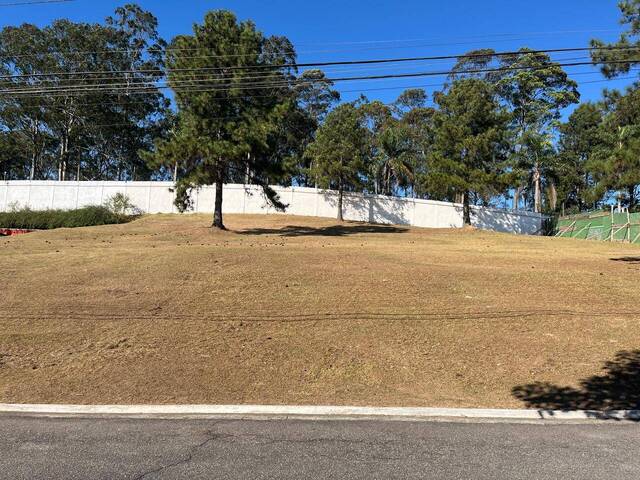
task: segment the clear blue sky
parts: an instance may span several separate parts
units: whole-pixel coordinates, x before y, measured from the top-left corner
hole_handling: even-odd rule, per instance
[[[194,22],[199,22],[208,9],[230,9],[241,19],[251,19],[267,34],[285,35],[293,41],[302,62],[455,54],[482,47],[489,47],[499,50],[510,50],[525,46],[542,49],[587,46],[590,39],[596,37],[606,40],[615,40],[620,32],[619,15],[615,0],[406,0],[402,1],[358,0],[287,1],[281,0],[181,0],[142,0],[137,3],[154,13],[159,19],[161,33],[168,41],[176,34],[189,33]],[[56,18],[66,17],[76,21],[98,22],[111,13],[115,7],[127,2],[107,0],[77,0],[67,3],[0,8],[0,26],[28,22],[43,25]],[[406,86],[428,85],[440,82],[439,78],[413,79],[342,83],[337,85],[346,100],[357,97],[361,91],[370,98],[392,101]],[[353,76],[438,70],[451,66],[440,62],[384,67],[340,67],[326,70],[329,76]],[[630,80],[596,83],[604,79],[596,70],[588,67],[572,67],[570,71],[575,79],[580,82],[583,99],[598,99],[603,87],[624,87]],[[578,61],[582,53],[557,55],[558,60]],[[426,87],[426,91],[433,92],[438,87]]]

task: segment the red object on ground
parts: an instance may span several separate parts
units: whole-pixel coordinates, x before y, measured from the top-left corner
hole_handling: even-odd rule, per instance
[[[0,228],[0,236],[13,236],[30,233],[32,232],[32,230],[18,229],[12,229]]]

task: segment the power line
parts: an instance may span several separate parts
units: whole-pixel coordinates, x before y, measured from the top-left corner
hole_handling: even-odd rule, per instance
[[[106,92],[133,94],[143,94],[165,89],[172,89],[178,93],[192,91],[189,87],[206,87],[206,91],[214,92],[219,91],[233,91],[283,88],[293,86],[291,82],[281,80],[270,82],[265,82],[230,84],[201,85],[196,80],[185,80],[176,87],[175,81],[158,85],[152,85],[143,83],[135,86],[114,84],[78,85],[74,87],[68,86],[57,88],[41,88],[11,89],[0,90],[0,94],[9,94],[26,96],[33,95],[54,97],[61,96],[68,96],[72,94],[82,94]],[[333,83],[366,80],[379,80],[422,77],[441,76],[487,73],[499,73],[513,71],[541,70],[550,66],[545,65],[540,67],[533,67],[527,66],[490,68],[454,71],[450,70],[395,74],[329,78],[325,80]],[[554,66],[562,67],[589,66],[598,65],[595,61],[587,62],[555,63]],[[639,58],[622,61],[608,62],[612,64],[626,64],[640,61]],[[315,84],[315,80],[299,82],[297,85]]]
[[[296,43],[300,45],[356,45],[422,42],[439,38],[460,39],[474,39],[473,41],[465,42],[431,43],[422,43],[413,45],[377,47],[354,49],[297,51],[296,54],[322,53],[338,53],[373,50],[408,48],[436,47],[457,45],[478,44],[478,39],[498,37],[502,39],[490,41],[491,43],[522,40],[539,36],[584,33],[619,33],[618,29],[590,29],[588,30],[562,30],[535,32],[486,34],[456,37],[433,37],[409,40],[405,39],[397,40],[371,40],[351,42],[320,42]],[[138,51],[131,49],[111,49],[110,50],[82,51],[68,52],[75,55],[128,53]],[[207,58],[234,58],[252,56],[254,54],[221,54],[204,56]],[[14,58],[37,57],[58,55],[53,52],[43,52],[35,54],[25,54],[15,55]],[[201,50],[199,47],[186,48],[168,47],[163,50],[180,52]],[[185,58],[202,58],[197,56]]]
[[[153,85],[152,82],[144,81],[136,83],[122,83],[82,84],[45,87],[29,87],[0,90],[0,93],[54,92],[59,90],[68,91],[74,89],[83,90],[94,90],[98,89],[127,91],[131,89],[155,87],[160,88],[169,88],[173,85],[194,84],[205,82],[220,82],[234,80],[233,78],[208,77],[203,79],[196,79],[190,78],[179,80],[170,80],[160,85]],[[439,76],[455,74],[467,74],[500,72],[542,69],[551,65],[545,65],[540,67],[524,66],[490,68],[467,70],[448,70],[408,73],[328,78],[321,80],[325,82],[354,81],[359,80],[377,80],[395,78],[404,78],[428,76]],[[242,87],[253,88],[257,86],[295,86],[295,79],[274,79],[270,81],[256,82],[242,82],[246,80],[262,80],[269,77],[253,77],[239,78],[237,84],[231,83],[221,83],[217,85],[223,89],[237,89]],[[595,61],[582,61],[584,62],[561,63],[553,63],[552,65],[560,67],[568,67],[596,65]],[[311,84],[321,82],[316,79],[298,81],[298,84]],[[625,64],[640,60],[630,59],[624,61],[610,62],[616,64]]]
[[[352,93],[372,91],[397,90],[404,89],[436,87],[441,87],[445,84],[442,82],[438,83],[400,86],[350,90],[343,91],[343,93]],[[588,81],[582,82],[587,84],[604,83],[623,80],[632,79],[636,78],[636,76],[629,76],[625,77],[621,77]],[[134,125],[136,121],[125,123],[97,124],[91,124],[95,127],[104,127],[129,126]],[[236,115],[232,116],[207,117],[212,120],[228,120],[244,118],[247,116],[245,115]],[[87,120],[101,118],[101,116],[93,115],[82,115],[81,120]],[[138,123],[144,121],[154,121],[150,118],[137,120]],[[380,102],[384,105],[393,107],[394,103]],[[598,72],[581,72],[585,74]],[[261,97],[269,97],[267,94]],[[79,104],[75,106],[82,106]],[[51,108],[56,108],[55,106]]]
[[[222,71],[253,70],[261,70],[270,69],[274,70],[332,66],[349,65],[364,65],[398,63],[441,60],[455,60],[494,57],[498,58],[527,55],[541,55],[555,53],[628,50],[635,51],[640,49],[633,46],[625,47],[607,46],[605,47],[585,47],[530,50],[519,50],[500,52],[494,52],[490,54],[467,54],[432,56],[410,57],[403,57],[384,59],[351,60],[320,62],[296,63],[284,63],[280,65],[267,64],[244,66],[211,67],[175,68],[166,69],[169,74],[179,72]],[[152,73],[163,74],[165,70],[157,69],[130,69],[128,70],[114,70],[67,72],[56,72],[0,76],[5,79],[20,78],[36,78],[50,76],[59,76],[103,74]]]
[[[74,0],[35,0],[33,1],[28,1],[8,3],[4,3],[0,4],[0,7],[21,6],[34,5],[45,4],[62,3],[66,3],[76,1]]]
[[[471,35],[452,38],[469,39],[478,39],[490,37],[496,37],[531,36],[538,36],[562,34],[589,33],[606,33],[619,32],[619,29],[590,29],[588,30],[562,30],[548,31],[526,32],[507,32],[488,34]],[[400,39],[378,40],[349,41],[333,42],[308,42],[296,43],[299,45],[346,45],[371,44],[406,43],[413,42],[421,42],[445,37],[439,37],[434,36],[430,37],[413,39]]]
[[[447,84],[443,81],[438,83],[424,84],[403,85],[388,87],[383,87],[345,90],[341,90],[340,93],[354,93],[379,91],[402,90],[418,88],[443,87]],[[137,101],[129,101],[124,103],[115,101],[110,101],[106,102],[75,103],[69,107],[79,107],[98,106],[123,107],[131,105],[148,103]],[[580,82],[583,84],[608,83],[609,82],[634,79],[638,77],[634,76],[626,76],[607,79],[593,80]],[[28,105],[27,108],[42,108],[59,110],[64,110],[64,106],[53,104],[39,104],[35,105]],[[89,115],[85,113],[81,115],[81,119],[102,118],[102,115]],[[594,75],[600,73],[592,71],[590,72],[578,72],[572,73],[573,76],[582,75]],[[247,95],[242,98],[264,98],[271,97],[271,95]],[[640,68],[631,70],[640,72]],[[219,117],[223,119],[229,117]],[[36,99],[41,97],[32,97]]]
[[[389,87],[349,90],[345,90],[341,93],[355,93],[372,91],[399,90],[417,88],[440,87],[444,86],[443,82],[427,84],[408,85]],[[147,121],[152,123],[155,119],[147,117],[139,120],[126,123],[94,124],[91,126],[105,128],[109,127],[128,126],[136,125],[141,128],[137,123]],[[612,78],[581,82],[586,84],[604,83],[616,81],[632,79],[637,78],[634,76]],[[223,120],[230,120],[243,118],[247,115],[230,116],[210,117],[210,119]],[[97,115],[82,115],[78,120],[85,121],[93,119],[103,118]],[[262,97],[272,97],[269,95],[258,96],[252,95],[251,98]],[[598,72],[580,72],[580,74],[593,74]],[[382,103],[387,106],[393,106],[395,103]],[[94,105],[101,105],[104,103],[95,103]],[[50,107],[45,104],[40,107]],[[112,102],[106,105],[114,105]],[[83,104],[77,104],[76,106],[82,106]],[[141,102],[130,102],[133,103],[143,103]],[[83,105],[91,105],[93,104],[85,104]],[[54,105],[52,108],[56,108]]]
[[[112,75],[96,77],[82,78],[92,81],[104,80],[102,81],[117,80],[126,81],[130,83],[137,81],[143,81],[152,82],[157,80],[149,75],[142,75],[134,77],[129,77],[128,74],[121,74],[114,71]],[[358,65],[348,66],[353,68],[348,68],[332,67],[322,70],[324,74],[341,72],[345,73],[352,72],[373,71],[392,68],[388,65],[385,64],[381,65]],[[64,82],[76,82],[81,79],[73,78],[61,78],[40,79],[45,77],[41,77],[35,80],[40,83],[31,86],[35,87],[49,83],[54,83],[57,85],[64,85]],[[590,59],[592,57],[584,56],[573,57],[551,58],[553,62],[580,60]],[[242,80],[267,78],[278,72],[265,72],[258,75],[250,76],[243,76]],[[194,73],[189,75],[189,79],[198,78],[212,78],[213,73]],[[438,65],[438,63],[427,63],[411,62],[416,64],[407,68],[414,68]],[[230,73],[226,74],[224,73],[214,78],[219,79],[234,79],[236,74]],[[313,70],[305,70],[300,74],[303,74]],[[13,84],[8,80],[4,80],[5,83]],[[84,77],[84,75],[78,74],[73,74],[75,75]],[[0,75],[0,82],[3,82],[2,77]],[[319,83],[323,79],[317,79]],[[8,78],[8,75],[3,78]]]

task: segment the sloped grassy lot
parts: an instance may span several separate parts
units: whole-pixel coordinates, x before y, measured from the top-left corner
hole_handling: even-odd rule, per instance
[[[39,232],[0,240],[0,402],[115,403],[222,403],[327,404],[492,407],[524,407],[540,389],[579,387],[579,380],[603,374],[601,366],[621,352],[640,348],[639,307],[640,250],[638,246],[564,239],[515,236],[470,230],[431,230],[377,226],[289,216],[226,216],[229,232],[211,232],[207,216],[147,216],[127,224]]]

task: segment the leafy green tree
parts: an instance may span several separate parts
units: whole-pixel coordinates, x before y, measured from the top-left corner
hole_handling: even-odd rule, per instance
[[[365,170],[364,181],[362,185],[362,189],[378,194],[384,193],[386,188],[384,170],[382,163],[386,159],[381,149],[380,139],[382,133],[391,123],[395,121],[394,114],[395,109],[393,105],[388,105],[378,100],[370,101],[362,95],[354,104],[360,109],[367,133],[366,137],[367,143],[367,153],[365,156]]]
[[[45,177],[50,166],[48,160],[51,140],[46,122],[48,112],[46,104],[39,97],[23,96],[12,96],[4,93],[0,98],[0,122],[5,129],[19,137],[29,163],[27,169],[29,179],[33,179],[39,174]],[[48,70],[48,45],[49,39],[42,30],[33,25],[26,24],[19,27],[6,27],[0,31],[0,74],[4,77],[0,83],[3,89],[23,88],[29,85],[27,74],[40,73]],[[44,55],[33,56],[34,51],[44,52]]]
[[[176,204],[181,211],[191,207],[190,193],[194,189],[206,185],[215,184],[215,199],[213,227],[224,229],[222,211],[223,185],[231,179],[249,174],[253,183],[262,186],[267,200],[277,208],[283,210],[285,206],[269,186],[270,178],[281,175],[282,161],[273,162],[271,156],[261,154],[268,150],[269,140],[288,105],[293,77],[286,66],[295,56],[292,45],[281,37],[265,38],[251,21],[239,22],[231,12],[221,10],[207,13],[202,24],[196,24],[192,35],[182,35],[175,38],[167,51],[168,81],[174,91],[179,113],[175,130],[169,139],[158,142],[155,156],[172,165],[180,161],[183,173],[176,184]],[[203,71],[208,72],[203,83],[201,76]]]
[[[504,72],[500,72],[500,61],[494,49],[479,49],[469,51],[459,58],[449,74],[448,81],[451,82],[458,80],[470,78],[475,78],[490,82],[494,82],[500,79]]]
[[[395,103],[395,108],[398,114],[403,137],[408,137],[405,141],[410,145],[410,149],[405,157],[410,175],[406,175],[406,180],[411,191],[411,196],[427,197],[427,193],[422,187],[425,183],[419,179],[424,177],[428,169],[428,162],[429,152],[433,143],[433,117],[435,112],[434,108],[427,106],[427,96],[425,91],[421,89],[408,89],[399,96]]]
[[[405,160],[408,164],[410,174],[406,178],[413,196],[425,197],[429,193],[422,188],[426,183],[420,180],[425,176],[428,170],[428,158],[434,139],[433,119],[435,112],[434,108],[427,106],[427,96],[423,89],[409,89],[401,94],[396,101],[395,106],[399,116],[400,125],[403,131],[403,136],[409,136],[406,140],[410,145],[409,155],[405,155]]]
[[[638,185],[640,185],[640,111],[638,107],[640,103],[640,88],[632,87],[623,95],[616,93],[608,94],[609,98],[604,102],[609,104],[609,109],[602,123],[599,138],[602,144],[588,163],[588,167],[592,172],[594,179],[593,193],[594,197],[600,198],[613,191],[618,191],[621,199],[625,200],[630,207],[635,208],[638,202]]]
[[[16,27],[6,27],[0,33],[0,71],[5,92],[0,98],[0,124],[20,136],[29,153],[29,177],[68,179],[74,175],[79,179],[81,168],[84,178],[100,178],[135,179],[136,171],[144,177],[151,176],[138,151],[152,146],[151,138],[159,134],[168,102],[155,86],[155,82],[163,76],[162,63],[164,44],[157,34],[157,19],[132,3],[117,9],[114,16],[108,18],[104,24],[75,23],[68,20],[58,20],[42,28],[27,24]]]
[[[304,186],[317,186],[317,182],[309,175],[311,166],[304,154],[305,149],[313,140],[317,130],[329,111],[340,99],[340,94],[333,89],[333,84],[321,70],[313,69],[305,71],[295,79],[292,92],[295,100],[280,126],[280,139],[275,143],[273,151],[282,158],[285,164],[284,169],[289,173],[291,178],[286,180],[287,184],[295,183]]]
[[[343,197],[345,190],[353,190],[362,186],[368,147],[367,131],[363,111],[351,103],[347,103],[337,107],[329,113],[317,133],[315,140],[307,147],[306,155],[313,160],[312,167],[312,175],[317,178],[322,188],[335,188],[338,192],[338,208],[337,217],[338,221],[343,221]]]
[[[553,158],[551,146],[553,142],[556,127],[561,115],[561,110],[579,101],[579,95],[576,82],[568,78],[566,73],[558,63],[551,60],[547,54],[534,52],[528,49],[520,49],[517,55],[501,57],[501,68],[496,84],[500,96],[511,112],[511,127],[514,134],[512,157],[512,170],[518,179],[514,196],[514,208],[518,208],[519,194],[526,185],[533,185],[533,206],[535,212],[541,212],[544,172],[546,166]]]
[[[406,112],[421,108],[425,108],[427,103],[428,98],[426,92],[420,88],[410,88],[401,93],[394,103],[394,106],[399,116],[403,116]]]
[[[140,180],[150,178],[152,173],[140,152],[152,149],[154,139],[164,136],[171,123],[168,99],[155,87],[155,83],[164,78],[164,59],[166,43],[158,34],[158,22],[155,16],[134,4],[128,4],[116,9],[114,15],[107,18],[106,23],[112,47],[107,59],[111,69],[127,72],[122,77],[118,76],[118,81],[126,87],[116,93],[106,91],[106,97],[103,103],[106,107],[98,107],[94,117],[102,117],[93,142],[109,153],[115,171],[111,175],[118,179]]]
[[[463,205],[464,221],[467,225],[471,224],[470,206],[472,201],[483,200],[487,203],[491,196],[501,193],[505,190],[509,177],[505,163],[507,131],[509,118],[497,99],[495,91],[489,83],[479,79],[472,78],[454,81],[447,91],[438,93],[435,100],[439,108],[434,115],[434,142],[430,156],[429,169],[424,178],[427,190],[438,198],[450,200],[461,197]]]
[[[575,208],[580,212],[594,200],[589,193],[593,186],[593,176],[588,167],[588,163],[593,160],[602,145],[601,132],[601,127],[603,120],[603,112],[601,106],[592,102],[586,102],[579,106],[560,127],[559,149],[557,163],[554,169],[556,176],[556,182],[559,188],[559,196],[567,208]]]
[[[24,156],[24,151],[17,135],[7,131],[0,131],[0,179],[7,180],[24,178],[28,173],[25,168],[29,165]]]
[[[304,71],[296,80],[294,90],[297,96],[297,100],[300,106],[318,126],[323,121],[329,111],[340,99],[340,94],[332,88],[333,84],[321,70],[315,69]]]
[[[612,78],[627,73],[635,66],[640,64],[640,0],[622,0],[617,4],[622,14],[620,22],[623,26],[627,26],[628,30],[622,34],[617,42],[608,43],[595,39],[591,41],[591,46],[595,48],[592,52],[592,57],[593,61],[601,65],[602,72],[608,78]]]
[[[417,153],[416,146],[408,126],[395,119],[386,123],[382,129],[375,138],[376,147],[376,155],[374,159],[380,192],[384,195],[390,196],[394,194],[395,186],[406,187],[413,182]]]

